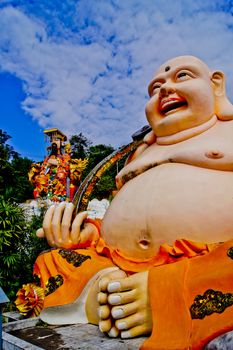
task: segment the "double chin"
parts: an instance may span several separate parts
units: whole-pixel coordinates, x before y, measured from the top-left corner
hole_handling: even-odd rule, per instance
[[[171,145],[179,142],[184,141],[190,138],[198,135],[212,127],[216,123],[217,119],[216,115],[212,115],[205,121],[200,124],[198,124],[195,120],[193,121],[187,117],[185,119],[180,117],[179,116],[179,120],[172,118],[166,117],[170,119],[164,119],[161,124],[158,128],[157,141],[156,139],[157,144],[162,145]],[[180,129],[176,127],[179,125],[180,120]],[[173,129],[173,124],[174,122],[176,125]],[[161,128],[163,132],[159,132]]]

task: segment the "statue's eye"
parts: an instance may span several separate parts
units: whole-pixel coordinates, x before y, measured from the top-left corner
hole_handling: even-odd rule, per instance
[[[186,72],[182,72],[178,74],[177,77],[180,78],[187,76],[187,73]]]
[[[159,88],[161,87],[161,83],[157,82],[159,83],[154,83],[151,88],[150,93],[151,96],[158,92]]]
[[[192,73],[188,71],[181,71],[177,73],[176,78],[178,81],[184,81],[182,80],[192,79],[190,78],[194,77]]]

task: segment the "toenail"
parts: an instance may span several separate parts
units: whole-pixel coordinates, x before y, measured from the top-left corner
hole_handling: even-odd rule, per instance
[[[112,305],[119,305],[117,304],[121,303],[121,297],[118,295],[110,295],[108,298],[109,303]]]
[[[114,338],[118,336],[119,332],[116,328],[111,328],[111,329],[108,333],[109,337],[114,337]]]
[[[128,338],[132,338],[130,331],[123,331],[125,332],[121,332],[121,338],[124,339]]]
[[[118,309],[113,309],[112,311],[112,315],[115,319],[122,318],[120,317],[124,316],[124,312],[122,308],[116,308]]]
[[[117,324],[117,328],[120,330],[123,330],[127,328],[126,322],[120,322]]]
[[[108,291],[111,292],[115,292],[119,290],[120,288],[120,282],[112,282],[108,284]]]

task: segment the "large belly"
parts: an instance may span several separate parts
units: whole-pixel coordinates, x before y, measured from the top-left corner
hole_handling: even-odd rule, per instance
[[[206,169],[182,164],[165,164],[149,170],[133,179],[124,185],[112,202],[104,218],[102,228],[102,235],[107,243],[127,256],[137,258],[148,258],[154,255],[161,244],[166,243],[172,244],[177,239],[184,238],[198,242],[216,242],[228,240],[233,237],[233,173]]]

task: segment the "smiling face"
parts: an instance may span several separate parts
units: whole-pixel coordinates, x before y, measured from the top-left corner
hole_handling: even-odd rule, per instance
[[[214,94],[211,79],[211,74],[207,66],[200,60],[192,56],[181,56],[167,62],[160,67],[155,76],[150,83],[148,88],[150,99],[146,106],[146,114],[148,121],[157,137],[172,135],[176,133],[202,124],[210,119],[214,114]]]

